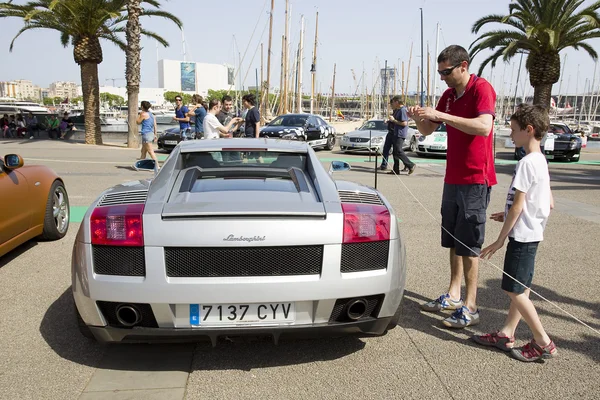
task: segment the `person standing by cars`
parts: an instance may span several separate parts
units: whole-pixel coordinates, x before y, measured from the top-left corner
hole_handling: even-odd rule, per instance
[[[540,142],[548,130],[549,118],[547,110],[539,105],[521,104],[511,118],[511,137],[517,146],[523,146],[526,154],[517,164],[507,197],[505,211],[492,214],[491,219],[504,223],[496,241],[481,251],[481,257],[489,259],[495,252],[503,247],[507,237],[509,241],[504,260],[504,272],[501,287],[510,297],[510,306],[504,325],[499,331],[482,335],[475,335],[471,338],[477,343],[486,346],[493,346],[505,351],[510,351],[512,356],[521,361],[530,362],[555,356],[557,352],[556,346],[544,329],[534,306],[529,297],[534,270],[535,258],[539,243],[543,240],[543,235],[553,204],[548,167],[545,157],[541,150]],[[533,341],[520,348],[513,348],[515,331],[522,317],[533,333]]]
[[[242,98],[242,102],[247,111],[245,119],[245,127],[244,136],[248,138],[258,138],[260,130],[260,114],[257,108],[255,107],[256,101],[255,95],[250,93],[243,96]]]
[[[479,323],[479,313],[476,303],[478,271],[478,256],[485,237],[486,213],[492,186],[497,184],[493,153],[493,123],[495,115],[496,94],[490,83],[468,71],[470,60],[467,50],[457,45],[451,45],[440,53],[437,60],[439,77],[449,86],[440,99],[436,108],[415,106],[409,108],[408,115],[414,119],[421,134],[430,136],[441,123],[446,123],[448,138],[447,158],[441,209],[442,219],[441,245],[450,249],[451,278],[448,292],[421,306],[422,310],[433,312],[449,310],[456,311],[442,322],[447,327],[461,328]],[[466,283],[466,295],[463,303],[461,296],[463,269]]]
[[[392,149],[394,136],[395,125],[388,119],[386,122],[388,128],[388,132],[385,137],[384,145],[382,151],[382,160],[380,170],[384,171],[387,170],[388,162],[390,151]]]
[[[176,103],[175,116],[172,120],[179,122],[180,128],[180,133],[182,140],[187,140],[191,139],[191,129],[189,121],[190,121],[190,117],[188,116],[189,110],[187,106],[183,105],[183,100],[181,96],[176,96],[175,99]]]
[[[148,153],[155,162],[156,167],[158,170],[158,161],[153,149],[153,143],[157,137],[157,129],[155,117],[150,110],[151,106],[151,103],[147,101],[142,101],[141,106],[142,110],[139,114],[136,120],[137,124],[141,126],[140,135],[141,133],[142,144],[140,160],[146,159]]]
[[[233,110],[233,100],[231,96],[225,95],[221,100],[221,109],[216,116],[219,122],[225,127],[232,119],[236,117]],[[239,126],[237,125],[233,127],[232,135],[235,137],[239,136]]]
[[[192,96],[192,100],[194,103],[191,110],[187,114],[188,117],[194,117],[195,139],[202,139],[204,134],[203,122],[205,115],[206,117],[207,111],[203,106],[204,101],[202,96],[197,94]]]
[[[403,171],[407,171],[410,176],[416,170],[416,164],[411,161],[403,150],[404,140],[406,139],[408,128],[408,119],[407,110],[400,96],[394,96],[391,100],[391,104],[393,111],[393,115],[390,116],[388,123],[393,127],[392,136],[393,160],[394,160],[393,171],[388,173],[393,174],[400,175],[400,160],[404,165]]]

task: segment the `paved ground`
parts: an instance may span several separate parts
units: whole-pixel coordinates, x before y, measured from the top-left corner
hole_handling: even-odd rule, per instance
[[[442,160],[416,159],[420,163],[413,177],[378,175],[378,186],[399,213],[409,261],[407,288],[400,327],[379,338],[350,338],[285,342],[277,346],[265,341],[221,343],[216,349],[207,344],[102,346],[84,339],[76,328],[70,291],[70,253],[79,222],[72,223],[68,237],[55,243],[30,242],[0,259],[0,399],[305,399],[379,398],[426,399],[493,399],[504,397],[539,399],[578,398],[597,399],[600,376],[600,337],[541,299],[535,301],[547,330],[559,347],[559,358],[543,364],[521,364],[501,352],[477,347],[467,339],[471,333],[496,329],[506,315],[507,299],[499,288],[502,254],[481,267],[479,301],[482,317],[482,325],[463,331],[450,331],[440,327],[441,315],[420,313],[418,304],[444,291],[448,279],[447,252],[440,248],[438,220],[444,165]],[[600,151],[589,149],[582,156],[584,163],[551,163],[553,188],[557,206],[548,224],[546,238],[539,250],[534,287],[541,295],[600,330],[600,280],[598,234],[600,226]],[[91,147],[76,143],[41,141],[0,141],[0,154],[17,152],[29,163],[48,164],[64,177],[70,196],[75,221],[100,191],[113,184],[149,176],[128,168],[139,152],[114,146]],[[364,162],[368,157],[318,152],[325,164],[336,158],[351,161],[353,169],[338,176],[374,185],[373,163]],[[514,164],[508,150],[498,149],[499,185],[494,189],[489,212],[502,210],[506,191]],[[487,230],[488,240],[495,239],[501,224],[490,222]],[[530,338],[525,325],[518,328],[518,341]]]

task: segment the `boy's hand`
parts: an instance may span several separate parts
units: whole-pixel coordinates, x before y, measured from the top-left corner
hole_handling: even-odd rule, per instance
[[[504,212],[500,212],[496,213],[494,213],[490,216],[490,220],[491,219],[498,222],[504,222]]]
[[[480,254],[480,258],[485,259],[489,259],[497,250],[501,249],[504,245],[504,240],[500,241],[499,238],[497,241],[483,249]]]

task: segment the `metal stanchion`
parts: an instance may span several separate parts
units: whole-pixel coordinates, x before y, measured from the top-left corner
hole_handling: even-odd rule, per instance
[[[372,137],[372,133],[370,129],[369,134],[369,162],[371,162],[371,148],[370,148],[372,145],[371,141]]]
[[[378,153],[376,150],[375,157],[375,179],[374,188],[377,189],[378,170],[377,166],[378,164]]]

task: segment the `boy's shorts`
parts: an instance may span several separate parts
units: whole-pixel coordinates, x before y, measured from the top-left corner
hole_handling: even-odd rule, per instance
[[[528,287],[531,286],[534,270],[535,258],[539,242],[531,242],[527,243],[519,242],[509,237],[509,241],[506,252],[504,264],[504,272],[518,280]],[[505,275],[503,275],[501,287],[505,291],[518,294],[522,294],[526,288]]]
[[[441,211],[442,219],[441,246],[447,248],[455,248],[456,254],[462,256],[477,257],[480,252],[485,236],[486,211],[490,200],[491,187],[483,184],[465,184],[461,185],[444,183]]]

